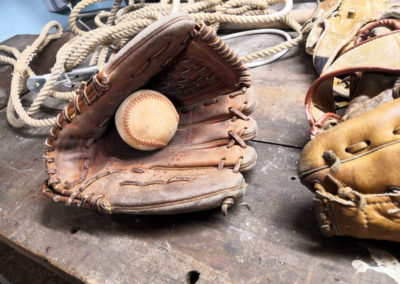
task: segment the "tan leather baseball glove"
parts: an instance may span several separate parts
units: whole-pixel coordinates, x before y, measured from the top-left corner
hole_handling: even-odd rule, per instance
[[[319,2],[311,18],[303,28],[305,32],[309,32],[306,43],[306,51],[313,56],[313,61],[315,69],[320,73],[329,66],[340,52],[347,49],[352,46],[357,35],[364,25],[377,20],[387,17],[398,8],[398,1],[376,0],[326,0],[322,2]]]
[[[400,21],[389,18],[370,22],[362,27],[352,41],[352,45],[340,50],[325,68],[320,77],[311,85],[306,98],[306,114],[311,126],[312,140],[303,149],[298,166],[298,173],[301,181],[315,193],[314,203],[318,221],[322,233],[329,236],[344,235],[366,238],[400,241],[400,99]],[[345,109],[337,109],[345,105],[345,96],[334,91],[335,80],[346,80],[347,102],[349,106]]]
[[[255,164],[257,155],[254,149],[245,144],[257,134],[257,123],[247,116],[255,110],[256,98],[251,89],[249,72],[235,53],[207,25],[197,25],[188,15],[178,14],[158,21],[147,28],[132,40],[97,74],[79,90],[75,99],[69,103],[59,115],[49,137],[46,141],[45,161],[48,178],[42,188],[43,193],[55,201],[78,207],[95,208],[106,213],[169,214],[202,210],[222,206],[223,212],[245,193],[246,184],[241,172],[249,169]],[[125,144],[116,131],[114,115],[121,102],[133,92],[141,89],[156,90],[168,97],[177,109],[180,117],[178,130],[168,146],[160,150],[147,152],[136,150]]]

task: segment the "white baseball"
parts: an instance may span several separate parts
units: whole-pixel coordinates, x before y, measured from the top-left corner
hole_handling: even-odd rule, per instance
[[[179,120],[179,116],[174,106],[170,100],[160,93],[152,90],[141,90],[135,92],[125,99],[118,108],[115,117],[115,122],[118,133],[127,144],[136,149],[148,151],[165,147],[173,137],[177,129]]]

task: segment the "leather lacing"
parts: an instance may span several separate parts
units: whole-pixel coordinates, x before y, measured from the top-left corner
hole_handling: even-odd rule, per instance
[[[226,147],[229,148],[233,147],[233,145],[238,144],[241,148],[246,148],[247,146],[246,142],[243,140],[242,136],[247,131],[247,126],[237,133],[231,130],[227,131],[230,138],[231,138]],[[238,109],[229,106],[228,111],[231,116],[232,123],[238,119],[241,119],[247,121],[251,119]],[[222,213],[226,216],[227,214],[227,209],[234,204],[234,198],[229,197],[224,199],[222,203],[221,208]],[[245,94],[248,88],[244,86],[240,90],[233,92],[228,95],[231,98],[235,98],[236,96]],[[240,156],[236,161],[233,167],[233,172],[238,173],[244,157]],[[194,110],[196,105],[188,105],[190,106],[185,106],[180,109],[180,113],[186,113]],[[204,102],[202,105],[206,107],[219,102],[219,98],[213,98]],[[217,166],[218,170],[223,170],[226,161],[226,157],[222,157],[219,162]],[[243,103],[247,105],[247,102]]]
[[[355,41],[354,45],[357,46],[361,44],[367,40],[372,34],[372,32],[375,28],[380,27],[385,27],[390,28],[393,30],[400,30],[400,23],[393,19],[383,19],[372,23],[368,25],[362,30],[360,32]]]
[[[243,148],[245,148],[248,146],[242,138],[243,133],[244,134],[248,127],[245,127],[237,133],[236,133],[231,130],[228,131],[228,134],[231,139],[227,145],[227,148],[230,148],[237,143],[239,145]],[[232,117],[231,119],[233,122],[240,118],[241,119],[247,121],[251,119],[249,117],[239,110],[229,106],[228,111]],[[231,93],[228,96],[232,98],[245,93],[248,88],[244,87],[239,90]],[[213,98],[204,102],[202,106],[209,106],[213,104],[218,103],[218,98]],[[195,105],[190,105],[184,107],[179,110],[183,113],[195,110]],[[244,159],[241,156],[236,162],[234,167],[234,171],[237,172],[239,171],[241,161]],[[226,158],[222,157],[218,165],[218,169],[222,171]],[[247,105],[247,102],[243,103]]]
[[[235,199],[231,197],[227,197],[229,198],[225,198],[222,203],[221,208],[221,212],[222,210],[223,215],[227,216],[227,209],[233,205],[235,201]]]
[[[236,141],[242,148],[246,148],[247,146],[243,139],[242,140],[241,136],[245,131],[247,128],[248,127],[244,127],[240,132],[236,133],[231,130],[228,131],[229,136],[232,138],[229,143],[228,142],[227,148],[231,148],[235,143]]]
[[[236,133],[231,130],[228,131],[228,135],[232,138],[228,144],[226,148],[231,148],[236,142],[243,148],[247,148],[247,145],[243,139],[242,140],[242,136],[247,129],[246,127]],[[232,121],[236,121],[239,118],[248,121],[250,118],[237,109],[233,108],[234,107],[229,107],[228,109],[232,116]],[[236,199],[229,197],[224,199],[221,206],[221,210],[223,215],[227,216],[227,209],[233,205]],[[243,156],[241,156],[237,159],[233,168],[233,172],[238,173],[243,160]],[[241,90],[230,94],[230,98],[234,98],[235,96],[243,94],[247,91],[245,87]],[[222,170],[224,168],[224,164],[227,158],[222,157],[218,164],[218,170]],[[247,104],[247,102],[244,103]]]
[[[122,171],[121,169],[117,169],[115,170],[111,170],[103,172],[102,172],[91,178],[84,181],[79,188],[75,191],[71,193],[69,192],[64,195],[69,195],[69,197],[65,204],[68,205],[72,205],[73,201],[78,197],[82,197],[80,204],[77,206],[82,207],[83,207],[88,200],[91,199],[89,206],[93,208],[95,207],[99,208],[101,199],[104,198],[104,194],[102,194],[95,197],[97,198],[92,198],[94,195],[94,193],[86,194],[82,196],[81,196],[84,191],[92,184],[102,178],[108,176],[112,174],[117,173]],[[54,201],[58,201],[56,200],[54,199]]]
[[[340,168],[340,164],[348,162],[362,157],[390,146],[400,143],[400,140],[395,140],[379,146],[373,147],[367,151],[361,152],[362,150],[366,150],[371,144],[371,142],[367,140],[367,141],[357,143],[345,148],[344,150],[354,155],[346,159],[340,160],[337,156],[332,150],[328,150],[324,152],[322,156],[324,159],[327,165],[322,166],[317,168],[314,168],[308,171],[299,174],[299,178],[301,179],[309,175],[327,168],[330,168],[331,172],[335,172]],[[398,135],[397,133],[400,129],[399,127],[392,131],[394,135]],[[349,152],[353,149],[358,150],[355,153]],[[356,147],[350,147],[352,146],[358,146]],[[364,147],[359,147],[364,145]]]
[[[63,123],[70,123],[75,116],[81,114],[82,112],[80,105],[80,100],[83,100],[89,106],[97,98],[101,96],[110,88],[108,76],[104,72],[100,72],[92,78],[92,84],[95,94],[94,98],[90,99],[86,92],[86,88],[88,84],[82,83],[80,87],[77,92],[77,96],[69,103],[57,117],[55,124],[50,131],[49,138],[46,139],[45,144],[47,151],[54,151],[55,149],[54,143],[58,136],[58,132],[63,129]],[[44,158],[46,162],[46,169],[49,174],[56,174],[56,169],[49,168],[49,164],[54,163],[54,159],[49,157],[45,155]],[[57,184],[61,182],[59,178],[51,178],[48,180],[48,184],[51,185]],[[88,149],[95,139],[91,138],[86,141],[85,148]],[[88,169],[88,161],[85,160],[84,164],[87,164]]]
[[[315,212],[316,210],[316,215],[320,229],[323,234],[327,236],[339,235],[343,235],[336,224],[334,219],[330,218],[331,214],[331,210],[329,202],[326,198],[321,198],[318,194],[317,197],[313,197]],[[325,192],[324,188],[318,181],[314,181],[314,188],[315,192],[321,191]]]
[[[318,213],[317,217],[319,222],[321,231],[326,235],[332,236],[336,232],[336,235],[342,235],[338,227],[333,224],[331,219],[326,216],[331,215],[328,200],[322,196],[320,198],[315,198],[314,203],[317,209]],[[364,195],[354,190],[350,187],[344,185],[330,174],[327,174],[327,178],[336,185],[338,189],[337,192],[338,196],[342,199],[336,201],[343,203],[343,199],[353,202],[356,202],[361,211],[364,212],[368,203]],[[347,159],[341,161],[332,150],[326,150],[322,156],[327,164],[331,172],[334,173],[338,171],[342,162],[346,162],[365,155],[369,153],[364,153],[354,157]],[[368,148],[371,144],[369,140],[359,142],[345,148],[345,151],[349,153],[357,153]],[[315,192],[325,192],[324,188],[319,180],[313,180],[312,182]],[[400,194],[400,187],[389,187],[386,194]],[[377,151],[385,147],[399,143],[399,140],[395,140],[384,145],[377,147],[370,151]],[[387,213],[393,215],[400,213],[400,208],[389,209]],[[307,175],[327,167],[321,167],[307,173],[303,173],[300,177]],[[393,135],[398,135],[400,132],[400,127],[398,127],[393,130]]]
[[[390,187],[386,193],[382,194],[376,194],[376,196],[386,196],[391,199],[387,201],[377,200],[379,201],[368,200],[371,195],[369,194],[364,195],[356,191],[352,190],[352,188],[344,186],[332,176],[328,174],[328,178],[338,186],[337,197],[331,194],[325,190],[321,183],[317,180],[312,181],[316,196],[314,199],[314,204],[318,223],[322,233],[327,236],[340,235],[344,235],[336,222],[336,215],[330,203],[335,201],[343,206],[348,206],[353,207],[356,203],[364,217],[364,223],[365,229],[368,229],[368,224],[369,220],[367,216],[366,209],[368,205],[372,206],[378,204],[392,204],[395,208],[387,209],[387,214],[392,215],[393,218],[400,217],[399,213],[400,213],[399,203],[392,200],[393,197],[400,197],[400,187]]]
[[[243,133],[244,134],[248,127],[246,127],[236,133],[231,130],[228,131],[228,134],[231,139],[227,145],[227,148],[230,148],[237,143],[240,147],[245,148],[248,146],[242,138]],[[229,106],[228,111],[232,116],[231,121],[235,121],[239,118],[248,121],[250,118],[239,110]],[[229,94],[229,97],[232,98],[245,93],[248,88],[244,87],[242,89]],[[242,160],[243,162],[243,157],[239,157],[236,162],[233,170],[235,173],[239,171]],[[218,103],[218,98],[213,98],[203,103],[204,106],[208,106],[213,104]],[[222,157],[218,164],[218,169],[221,170],[224,168],[224,164],[227,158]],[[192,106],[186,106],[184,110],[181,109],[181,112],[186,112],[194,110],[195,106],[191,105]]]
[[[242,119],[243,120],[248,121],[250,118],[238,110],[233,108],[234,107],[229,107],[229,112],[231,112],[234,116],[233,115],[232,119],[234,122],[237,118],[238,117]]]
[[[225,42],[220,39],[212,29],[209,29],[204,26],[197,26],[192,32],[192,37],[200,36],[203,41],[207,42],[208,46],[214,50],[219,55],[227,61],[239,74],[239,83],[242,87],[241,89],[229,94],[229,97],[232,98],[245,93],[248,87],[250,87],[250,75],[248,71],[236,54]],[[235,133],[229,130],[228,134],[231,139],[226,147],[231,148],[236,142],[243,148],[248,147],[241,137],[247,128],[243,128],[239,133]],[[228,110],[232,118],[232,122],[238,119],[249,120],[249,118],[239,110],[231,107]],[[227,197],[222,201],[221,209],[223,214],[227,216],[227,209],[234,204],[235,200],[233,197]],[[243,160],[243,155],[236,160],[233,170],[236,173],[238,173]],[[218,98],[213,98],[203,103],[204,107],[218,102]],[[218,164],[218,170],[222,170],[226,161],[226,157],[222,157]],[[195,107],[194,105],[190,106],[187,106],[181,109],[181,112],[186,112],[193,111]],[[247,102],[243,103],[247,105]]]
[[[366,198],[367,195],[362,194],[348,186],[343,185],[341,182],[332,175],[328,173],[326,177],[337,187],[337,194],[340,199],[334,197],[330,197],[342,204],[350,202],[357,204],[358,208],[365,214],[366,207],[369,204]],[[317,209],[317,218],[322,232],[326,235],[330,236],[336,233],[336,235],[342,235],[338,227],[333,222],[332,218],[328,218],[328,215],[331,215],[328,199],[319,194],[321,198],[314,198],[314,203]],[[338,171],[341,164],[340,160],[331,149],[323,153],[323,157],[329,167],[331,172],[334,173]],[[325,192],[324,188],[319,180],[313,180],[312,182],[315,192],[318,193]],[[358,152],[364,149],[370,145],[369,141],[353,144],[356,153]],[[385,195],[400,195],[400,187],[393,186],[387,189]],[[388,214],[392,215],[396,215],[400,213],[400,208],[394,208],[387,211]],[[348,149],[353,147],[348,146],[345,151],[350,152]],[[390,143],[391,146],[399,141],[393,141],[395,142]],[[398,202],[390,202],[397,206]],[[358,145],[362,145],[361,150],[359,149]],[[376,149],[382,148],[382,145]],[[366,224],[369,222],[366,218]],[[398,127],[394,130],[400,129]],[[394,135],[395,131],[393,131]]]

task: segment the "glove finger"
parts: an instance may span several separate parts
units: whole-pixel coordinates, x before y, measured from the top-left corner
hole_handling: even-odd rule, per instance
[[[300,177],[303,183],[312,189],[312,183],[321,182],[326,190],[333,193],[337,191],[337,186],[326,178],[329,173],[344,185],[362,193],[383,193],[389,191],[391,187],[400,185],[400,180],[397,168],[400,161],[398,153],[400,149],[400,118],[398,114],[400,110],[400,100],[393,100],[335,126],[328,131],[317,136],[307,144],[301,155],[298,168]],[[331,151],[330,157],[325,156],[327,151]]]
[[[170,148],[182,147],[191,148],[209,148],[228,144],[234,139],[233,136],[240,141],[233,141],[236,145],[238,143],[245,145],[243,141],[247,141],[255,137],[257,133],[257,124],[253,118],[247,118],[247,120],[236,119],[234,122],[232,119],[210,124],[200,124],[182,127],[178,129],[174,137],[168,146]]]
[[[238,145],[230,145],[214,147],[205,147],[199,148],[189,145],[173,148],[167,147],[157,151],[148,152],[136,150],[127,145],[118,135],[108,135],[92,146],[92,151],[93,155],[90,159],[91,168],[100,169],[105,168],[114,168],[118,165],[129,168],[136,167],[153,168],[157,167],[170,168],[218,167],[218,166],[232,168],[236,167],[239,171],[250,169],[255,163],[257,155],[253,147],[248,146],[242,147]],[[75,156],[69,157],[68,155],[62,156],[60,154],[59,159],[63,159],[63,161],[75,159]]]
[[[227,201],[231,204],[243,195],[246,185],[242,175],[227,169],[220,170],[207,168],[209,169],[167,170],[145,170],[134,173],[129,171],[109,172],[100,173],[92,182],[74,191],[54,192],[43,185],[42,192],[57,202],[63,202],[72,206],[96,208],[103,212],[112,213],[153,214],[171,214],[196,211],[220,206]]]
[[[252,88],[244,89],[227,95],[223,95],[211,100],[203,101],[191,106],[178,108],[180,118],[179,125],[182,126],[206,122],[207,123],[231,118],[233,116],[237,116],[243,114],[242,118],[244,118],[252,113],[256,106],[256,95]]]

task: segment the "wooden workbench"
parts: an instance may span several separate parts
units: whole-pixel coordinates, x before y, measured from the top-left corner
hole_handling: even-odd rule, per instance
[[[2,147],[0,154],[0,240],[50,269],[55,271],[71,281],[94,283],[181,283],[199,277],[199,283],[396,283],[386,274],[377,272],[372,269],[357,273],[356,267],[377,266],[372,256],[400,257],[400,244],[391,242],[363,241],[351,238],[327,238],[320,235],[312,209],[312,194],[298,182],[296,167],[301,149],[309,138],[309,127],[304,114],[303,103],[306,90],[316,76],[311,64],[311,58],[305,55],[303,46],[293,49],[280,61],[251,70],[253,85],[258,94],[259,104],[254,116],[258,120],[259,134],[251,144],[256,148],[258,155],[257,166],[245,174],[248,185],[246,194],[241,203],[232,207],[227,217],[223,217],[219,209],[196,213],[171,216],[104,215],[95,211],[69,207],[54,202],[41,194],[40,186],[46,177],[42,158],[47,130],[33,129],[12,129],[7,122],[5,107],[0,112],[0,143]],[[276,37],[266,36],[240,38],[229,42],[241,53],[273,43]]]

